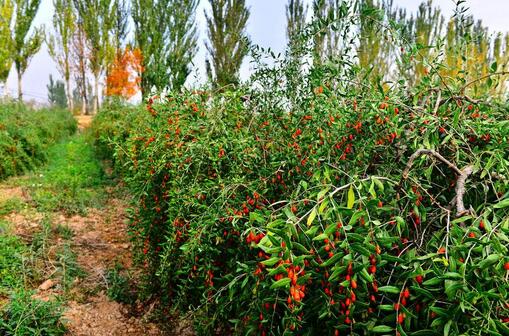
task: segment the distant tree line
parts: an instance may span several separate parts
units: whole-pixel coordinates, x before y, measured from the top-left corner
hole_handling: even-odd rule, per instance
[[[447,19],[432,0],[423,0],[415,14],[409,14],[406,9],[395,6],[393,0],[314,0],[310,3],[313,17],[308,19],[308,2],[303,0],[289,0],[286,8],[287,16],[287,36],[291,44],[298,45],[294,40],[298,40],[301,32],[308,22],[324,21],[329,23],[326,29],[315,32],[313,43],[314,57],[313,63],[322,63],[332,58],[347,54],[351,56],[361,69],[369,73],[364,74],[382,82],[403,80],[410,88],[416,85],[430,72],[430,61],[436,59],[446,66],[442,69],[437,69],[441,76],[458,78],[466,82],[482,78],[483,80],[477,82],[469,89],[492,95],[505,93],[509,58],[509,34],[497,32],[489,35],[488,29],[481,21],[468,14],[465,1],[456,1],[456,11]],[[418,50],[405,50],[389,42],[393,35],[395,24],[403,35],[403,39],[418,46]],[[352,11],[355,7],[355,14],[362,14],[356,31],[347,33],[341,24],[346,22],[347,17]],[[356,50],[343,50],[350,45],[351,38],[356,40]],[[501,74],[496,81],[487,74],[496,71]],[[410,62],[400,62],[405,58],[412,57]]]
[[[198,33],[196,25],[196,12],[200,0],[53,0],[54,12],[51,32],[44,32],[42,28],[32,25],[42,0],[0,0],[0,89],[5,83],[13,65],[18,79],[18,99],[23,100],[22,77],[33,57],[45,42],[63,80],[67,107],[72,110],[80,108],[83,113],[97,113],[102,94],[128,99],[140,90],[143,96],[166,89],[180,90],[189,77],[198,48]],[[368,69],[369,75],[378,80],[404,79],[408,85],[416,85],[429,70],[425,60],[440,57],[448,66],[441,75],[461,77],[466,81],[486,75],[492,68],[505,69],[509,60],[509,35],[495,34],[491,36],[481,22],[459,11],[447,20],[431,0],[424,1],[415,15],[393,5],[393,0],[288,0],[286,6],[288,49],[298,59],[298,49],[303,32],[317,22],[326,22],[313,38],[314,63],[323,63],[332,58],[347,54],[353,57],[362,69]],[[239,70],[251,44],[246,30],[251,11],[244,0],[206,0],[209,4],[205,11],[208,38],[206,68],[208,79],[215,88],[225,88],[239,83]],[[395,50],[394,44],[385,42],[391,38],[390,28],[394,22],[401,26],[407,40],[421,47],[411,67],[402,66],[408,62],[393,62],[408,55],[404,49]],[[363,14],[356,31],[345,32],[341,25],[352,8]],[[504,93],[505,76],[491,89],[492,93]],[[344,50],[353,37],[358,41],[356,51]],[[443,44],[447,53],[438,55],[431,46]],[[105,90],[100,90],[101,83],[105,80]],[[480,89],[480,83],[473,89]]]

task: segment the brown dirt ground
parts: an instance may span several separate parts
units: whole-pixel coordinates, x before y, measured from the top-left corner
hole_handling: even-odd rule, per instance
[[[77,255],[78,264],[86,271],[87,275],[76,287],[82,292],[93,292],[98,285],[103,288],[96,295],[86,295],[78,300],[69,302],[69,308],[64,315],[69,331],[69,335],[83,336],[102,335],[163,335],[155,324],[145,322],[140,318],[129,316],[129,309],[121,304],[109,300],[105,293],[104,287],[107,286],[105,279],[107,270],[113,268],[116,262],[128,269],[131,265],[130,245],[127,240],[126,225],[124,210],[126,206],[123,202],[117,199],[110,199],[103,209],[90,209],[86,217],[78,216],[67,218],[61,215],[56,219],[55,224],[67,224],[74,234],[73,241],[73,250]]]
[[[62,214],[58,213],[49,214],[53,229],[59,225],[67,226],[73,231],[72,250],[76,253],[78,264],[87,273],[84,279],[76,280],[70,293],[71,301],[67,301],[67,309],[64,315],[64,320],[68,330],[68,335],[87,336],[125,335],[129,336],[142,335],[164,335],[156,325],[147,321],[150,312],[139,312],[135,315],[130,313],[134,310],[129,307],[110,300],[106,294],[107,283],[105,279],[107,270],[113,268],[116,263],[120,263],[126,268],[131,267],[131,246],[128,240],[126,218],[124,210],[126,206],[125,201],[117,199],[112,196],[102,209],[89,209],[87,216],[78,216],[66,217]],[[12,226],[12,232],[29,241],[35,232],[40,231],[41,223],[46,216],[31,208],[13,212],[4,217]],[[58,296],[63,294],[57,280],[50,280],[54,269],[51,261],[53,252],[64,242],[59,238],[52,242],[44,272],[47,279],[40,284],[34,284],[34,288],[38,288],[35,297],[44,300],[51,300]],[[29,202],[27,194],[23,188],[0,185],[0,194],[3,201],[13,198],[17,198]]]
[[[27,196],[23,188],[19,187],[4,186],[0,186],[0,203],[7,201],[7,200],[16,198],[21,199],[25,199]]]
[[[94,116],[86,115],[79,115],[75,117],[78,123],[78,129],[81,130],[82,130],[89,127],[92,121],[93,117]]]

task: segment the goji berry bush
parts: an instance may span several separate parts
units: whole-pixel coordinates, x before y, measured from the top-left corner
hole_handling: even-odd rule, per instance
[[[467,96],[464,82],[443,79],[435,63],[421,83],[410,90],[402,83],[382,85],[360,76],[360,70],[345,63],[319,65],[303,71],[291,56],[268,66],[260,66],[250,82],[236,90],[222,92],[194,91],[151,97],[141,109],[114,107],[104,109],[93,123],[97,144],[107,155],[114,157],[116,168],[134,197],[130,230],[137,253],[149,276],[146,287],[160,298],[161,308],[169,314],[175,311],[193,318],[198,334],[281,335],[466,335],[508,335],[509,243],[509,135],[506,103],[485,97]]]

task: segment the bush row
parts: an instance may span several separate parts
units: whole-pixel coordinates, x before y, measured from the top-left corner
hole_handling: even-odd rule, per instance
[[[192,315],[198,334],[351,335],[381,334],[412,335],[509,334],[508,278],[509,266],[508,132],[507,106],[488,97],[469,97],[468,83],[442,78],[436,70],[443,66],[435,63],[420,84],[410,90],[403,81],[381,85],[362,75],[364,71],[346,63],[327,63],[304,70],[300,58],[291,57],[258,68],[247,86],[224,92],[194,91],[149,98],[142,108],[112,106],[99,113],[92,126],[98,148],[112,159],[134,197],[130,230],[138,256],[148,275],[147,289],[161,299],[161,309],[170,315],[175,311]]]
[[[34,110],[19,104],[11,104],[5,103],[0,105],[0,179],[26,172],[32,169],[46,160],[46,150],[49,144],[56,142],[64,136],[72,134],[76,131],[76,123],[74,118],[68,111],[51,109]]]
[[[275,334],[390,334],[411,335],[508,333],[509,215],[506,109],[451,99],[440,105],[433,99],[418,106],[395,89],[381,94],[353,90],[346,98],[323,86],[312,88],[298,109],[288,111],[269,96],[237,91],[212,97],[191,93],[149,100],[145,109],[123,111],[117,107],[101,112],[94,125],[98,143],[115,158],[116,166],[135,197],[130,231],[150,278],[150,290],[160,296],[166,311],[192,311],[198,333]],[[474,172],[468,176],[463,199],[466,209],[457,215],[458,171],[472,166]],[[419,149],[428,149],[439,156],[417,155],[410,168],[410,158]]]

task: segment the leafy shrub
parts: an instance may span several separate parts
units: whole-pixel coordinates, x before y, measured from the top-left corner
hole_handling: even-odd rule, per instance
[[[343,63],[318,65],[306,72],[295,66],[295,59],[289,57],[272,68],[261,67],[249,87],[213,95],[201,91],[149,98],[145,109],[100,112],[94,127],[103,150],[115,158],[116,167],[135,197],[130,230],[140,258],[151,278],[146,285],[174,310],[193,313],[197,333],[204,334],[371,334],[421,335],[508,334],[509,308],[507,300],[509,263],[509,180],[507,108],[504,104],[465,96],[465,82],[445,82],[436,70],[442,65],[432,63],[430,72],[412,92],[401,82],[386,86],[359,78],[357,69]],[[110,117],[123,128],[114,131],[108,121]]]
[[[0,331],[5,335],[17,335],[22,336],[27,335],[65,335],[66,329],[60,320],[63,312],[61,305],[57,302],[47,301],[43,301],[32,298],[32,292],[21,291],[14,294],[5,310],[4,315],[0,321]]]
[[[116,264],[114,268],[108,270],[106,275],[107,285],[107,294],[109,298],[115,301],[129,304],[134,303],[136,295],[132,289],[132,283],[130,283],[130,278],[128,273],[124,270],[122,265]]]
[[[0,179],[29,171],[46,160],[47,156],[46,150],[50,144],[55,143],[64,136],[69,135],[75,132],[77,127],[72,114],[64,110],[45,109],[39,110],[32,110],[20,104],[4,104],[0,106]]]

